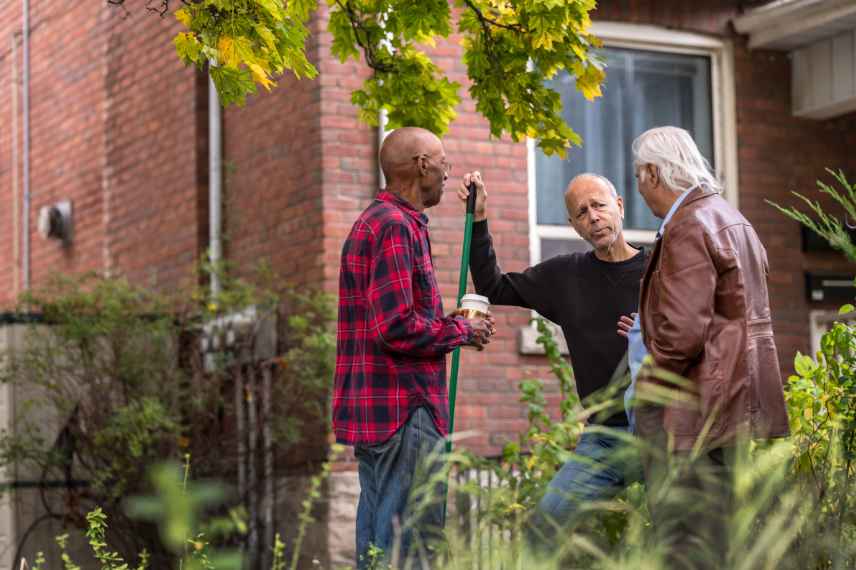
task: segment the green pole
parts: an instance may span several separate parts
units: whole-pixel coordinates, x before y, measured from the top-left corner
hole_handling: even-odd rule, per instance
[[[460,307],[462,298],[466,293],[472,231],[476,198],[477,193],[475,184],[471,183],[468,187],[469,194],[467,202],[464,235],[461,264],[459,278],[459,284],[456,307]],[[447,455],[452,449],[452,436],[454,432],[456,395],[461,350],[459,346],[453,351],[449,384],[449,417],[448,436],[445,447]],[[444,487],[443,514],[443,520],[445,521],[446,511],[448,500],[448,481]]]
[[[466,210],[464,237],[459,278],[459,284],[456,307],[460,307],[462,298],[466,293],[472,231],[476,198],[476,185],[472,182],[468,187],[469,193]],[[459,346],[453,351],[449,384],[449,437],[446,443],[446,451],[451,453],[452,447],[451,437],[454,432],[456,394],[461,350]]]

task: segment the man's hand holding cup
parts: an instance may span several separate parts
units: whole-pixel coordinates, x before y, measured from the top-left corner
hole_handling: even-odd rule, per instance
[[[489,301],[486,297],[474,294],[466,294],[462,299],[460,308],[455,311],[456,314],[466,317],[473,329],[473,337],[469,346],[482,350],[490,341],[490,337],[496,333],[495,320],[489,311]]]

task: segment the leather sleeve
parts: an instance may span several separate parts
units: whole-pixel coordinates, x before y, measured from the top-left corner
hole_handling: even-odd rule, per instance
[[[703,229],[696,224],[685,224],[663,239],[660,264],[653,277],[657,282],[652,284],[652,294],[656,296],[655,310],[651,316],[655,330],[648,338],[648,349],[657,366],[682,376],[703,351],[709,327],[713,318],[718,272],[714,256],[715,249]]]

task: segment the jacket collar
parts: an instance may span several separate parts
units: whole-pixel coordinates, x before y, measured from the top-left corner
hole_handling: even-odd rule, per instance
[[[384,190],[379,193],[376,199],[383,202],[387,202],[395,205],[413,219],[423,226],[427,226],[428,222],[428,218],[424,213],[417,210],[407,201],[399,196]]]
[[[679,209],[686,206],[691,203],[701,199],[716,195],[717,193],[705,188],[701,187],[697,187],[691,191],[679,208]]]

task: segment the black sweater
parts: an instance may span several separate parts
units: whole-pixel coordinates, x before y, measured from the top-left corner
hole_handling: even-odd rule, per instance
[[[606,262],[598,259],[593,251],[556,256],[518,273],[503,273],[497,263],[487,221],[474,223],[470,264],[473,281],[477,292],[488,297],[492,305],[509,305],[532,309],[562,328],[569,350],[579,396],[583,399],[606,386],[627,348],[627,340],[616,333],[619,317],[637,311],[641,280],[645,264],[646,253],[643,249],[631,259],[621,262]],[[593,418],[592,422],[615,426],[627,426],[626,414],[622,411],[600,421]]]

